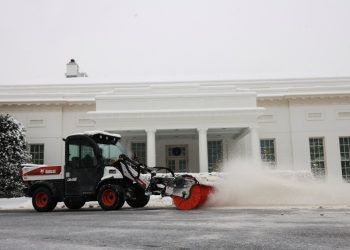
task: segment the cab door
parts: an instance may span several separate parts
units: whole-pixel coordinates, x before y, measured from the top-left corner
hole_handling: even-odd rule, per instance
[[[67,142],[66,149],[66,162],[65,185],[65,192],[66,196],[87,196],[95,194],[96,187],[101,178],[101,170],[99,166],[95,151],[94,146],[87,141],[81,140],[72,140]]]

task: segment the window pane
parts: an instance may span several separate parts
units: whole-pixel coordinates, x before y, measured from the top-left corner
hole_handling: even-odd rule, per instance
[[[79,168],[80,166],[80,158],[79,145],[77,144],[69,144],[69,151],[68,164],[73,168]]]
[[[132,151],[134,154],[133,156],[134,158],[142,163],[146,163],[146,143],[140,142],[142,143],[132,143]]]
[[[175,171],[175,160],[168,160],[167,163],[167,167],[174,171]]]
[[[37,164],[44,164],[44,144],[30,144],[30,153],[32,157],[32,163]]]
[[[106,144],[98,143],[98,146],[102,153],[102,155],[103,161],[105,165],[109,165],[114,161],[115,161],[119,158],[120,154],[125,154],[125,151],[122,145],[118,142],[117,144]]]
[[[261,139],[260,141],[260,145],[261,159],[264,163],[273,168],[277,167],[276,166],[275,144],[275,139]]]
[[[314,175],[314,176],[323,178],[325,175],[325,168],[324,149],[324,142],[323,138],[309,138],[310,151],[311,169],[311,170]]]
[[[221,163],[222,161],[222,141],[208,141],[208,164],[209,172],[216,171],[218,171]]]
[[[187,161],[185,160],[179,160],[179,171],[182,172],[186,172],[187,171],[186,166]]]
[[[97,165],[97,160],[95,156],[95,154],[92,147],[87,145],[81,145],[81,166],[79,167],[86,168],[92,168]]]
[[[347,181],[348,182],[350,182],[350,137],[340,137],[339,140],[340,149],[341,165],[343,179]]]

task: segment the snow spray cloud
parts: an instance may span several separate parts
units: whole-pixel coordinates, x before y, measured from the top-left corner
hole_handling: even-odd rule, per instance
[[[234,160],[227,163],[224,167],[223,178],[215,186],[217,191],[211,197],[208,202],[209,206],[266,206],[312,206],[339,205],[350,206],[350,184],[341,181],[335,182],[320,181],[312,177],[311,173],[304,171],[297,172],[293,171],[272,170],[262,167],[258,164],[254,165],[247,161]]]

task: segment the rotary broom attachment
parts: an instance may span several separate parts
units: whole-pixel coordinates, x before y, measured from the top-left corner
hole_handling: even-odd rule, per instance
[[[173,202],[177,209],[182,210],[189,210],[198,208],[202,206],[207,200],[209,196],[209,194],[213,192],[213,187],[205,185],[197,184],[191,187],[190,194],[186,199],[176,196],[172,196]]]
[[[196,178],[190,175],[181,175],[176,177],[173,181],[169,183],[165,190],[165,194],[171,196],[174,204],[178,210],[189,210],[198,208],[202,206],[207,201],[210,194],[214,192],[214,188],[208,185],[200,184]]]
[[[203,205],[207,201],[210,194],[214,192],[214,188],[210,185],[205,185],[204,183],[200,183],[194,176],[186,174],[175,174],[170,168],[164,167],[149,167],[135,160],[130,159],[125,155],[119,155],[120,172],[124,174],[125,184],[131,181],[139,186],[145,193],[141,197],[153,195],[169,196],[171,197],[176,208],[180,210],[189,210],[198,208]],[[165,171],[169,174],[160,173],[160,171]]]

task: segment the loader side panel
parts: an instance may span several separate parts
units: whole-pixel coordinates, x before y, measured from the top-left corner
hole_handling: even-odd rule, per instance
[[[40,180],[38,181],[34,181],[30,183],[29,187],[25,189],[25,196],[29,197],[33,197],[32,196],[36,189],[40,188],[41,187],[45,187],[49,189],[50,190],[57,201],[62,201],[64,198],[64,180]]]
[[[22,174],[21,174],[23,181],[28,181],[49,180],[57,180],[64,179],[64,168],[61,166],[52,166],[33,164],[22,164]]]

